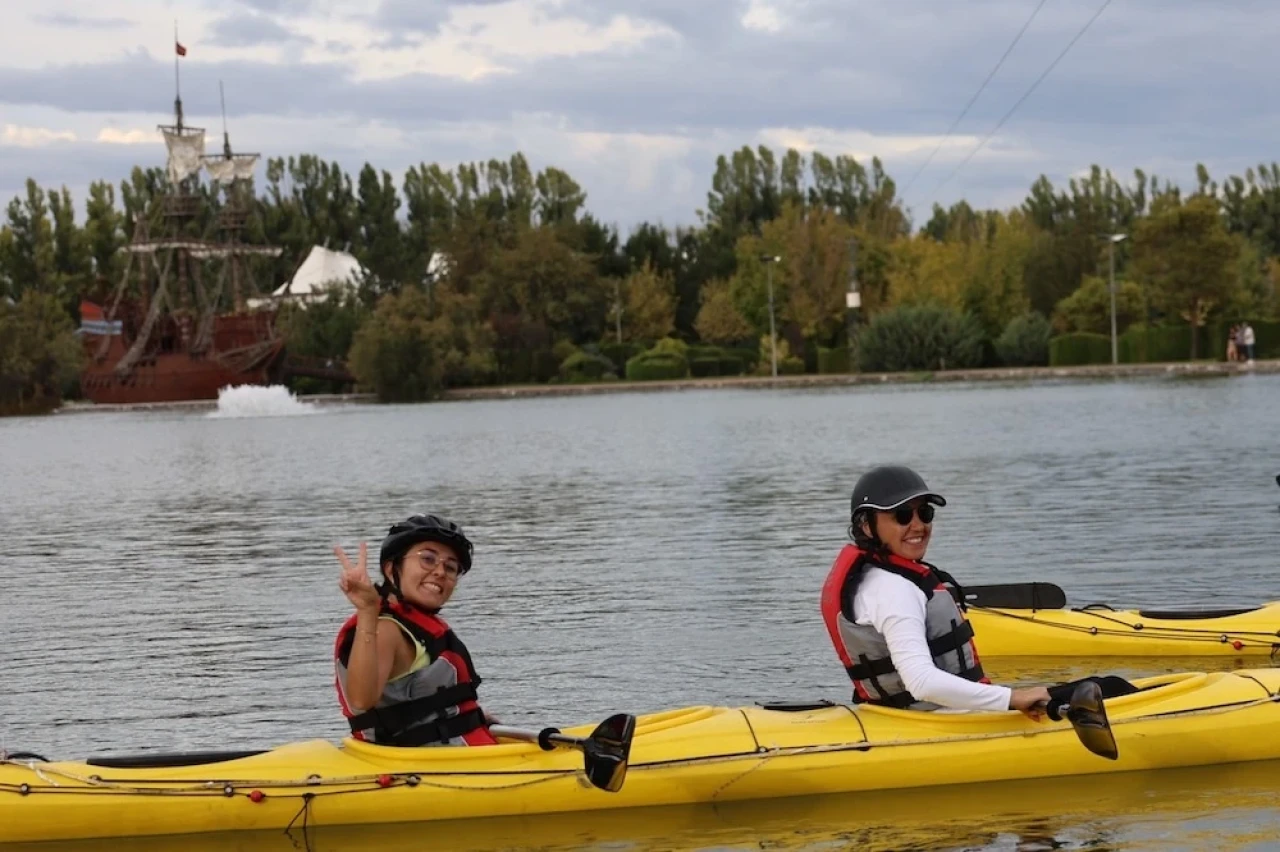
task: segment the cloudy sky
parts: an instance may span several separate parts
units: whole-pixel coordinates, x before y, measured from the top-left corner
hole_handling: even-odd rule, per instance
[[[972,151],[1103,4],[1099,0],[927,0],[93,0],[0,0],[0,200],[16,195],[27,177],[70,188],[81,206],[89,180],[124,178],[133,164],[163,164],[164,149],[154,126],[172,116],[175,17],[188,55],[181,60],[181,86],[188,121],[209,128],[211,150],[219,145],[218,83],[224,81],[233,146],[267,155],[315,153],[355,171],[367,160],[396,174],[419,162],[455,163],[524,151],[535,168],[558,165],[586,186],[589,209],[626,230],[643,219],[692,224],[705,200],[715,156],[746,144],[881,157],[921,225],[934,201],[1014,206],[1040,173],[1059,183],[1097,161],[1127,177],[1135,166],[1181,182],[1192,182],[1197,160],[1218,176],[1276,157],[1280,110],[1273,89],[1279,67],[1280,1],[1263,0],[1114,0],[984,148]],[[1037,6],[1041,11],[951,138],[943,136]]]

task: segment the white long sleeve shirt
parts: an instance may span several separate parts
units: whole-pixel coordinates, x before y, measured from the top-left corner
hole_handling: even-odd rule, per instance
[[[1012,689],[1008,687],[974,682],[937,668],[928,647],[925,624],[927,598],[917,586],[905,578],[873,566],[868,566],[854,596],[855,623],[874,627],[885,638],[893,664],[908,690],[916,699],[959,710],[995,711],[1008,709]]]

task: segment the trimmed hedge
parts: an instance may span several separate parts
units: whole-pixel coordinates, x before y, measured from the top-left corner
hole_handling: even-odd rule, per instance
[[[1069,366],[1110,363],[1110,336],[1091,333],[1081,332],[1056,336],[1049,341],[1049,366]]]
[[[790,356],[785,358],[780,359],[778,363],[778,375],[801,375],[805,373],[805,364],[803,359],[794,356]]]
[[[722,375],[721,370],[721,360],[717,357],[697,357],[689,360],[689,370],[691,375],[695,377],[712,377]]]
[[[817,347],[817,373],[822,374],[850,373],[850,366],[849,351],[847,347],[839,347],[833,348]]]
[[[678,379],[686,377],[689,372],[688,362],[681,356],[671,353],[649,351],[629,359],[626,364],[626,379],[635,381]]]
[[[601,354],[613,363],[615,372],[619,375],[625,374],[627,361],[646,350],[641,343],[629,342],[601,342],[598,347]]]
[[[1135,325],[1120,335],[1117,342],[1118,356],[1121,363],[1148,363],[1186,361],[1190,358],[1192,329],[1190,325],[1163,326],[1148,327]],[[1225,358],[1225,332],[1220,353],[1211,351],[1210,335],[1207,328],[1200,328],[1198,343],[1198,357],[1209,358]],[[1110,361],[1109,348],[1106,361]]]
[[[696,377],[731,376],[743,375],[746,369],[743,358],[720,347],[700,345],[691,345],[688,349],[688,358],[690,374]]]
[[[561,364],[559,370],[560,379],[570,382],[584,382],[599,381],[607,377],[615,379],[617,375],[613,362],[608,358],[602,355],[579,351],[568,356]]]

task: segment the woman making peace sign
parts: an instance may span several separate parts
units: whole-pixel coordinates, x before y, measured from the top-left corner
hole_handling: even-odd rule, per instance
[[[473,547],[459,525],[431,514],[416,515],[392,526],[382,543],[378,559],[383,582],[372,585],[367,570],[367,544],[361,543],[357,561],[353,563],[339,546],[334,549],[343,569],[338,584],[356,611],[342,626],[335,642],[336,685],[340,704],[355,738],[381,744],[403,746],[454,745],[481,745],[497,743],[486,727],[494,721],[478,706],[476,688],[481,682],[465,646],[437,613],[452,596],[459,578],[471,569]]]

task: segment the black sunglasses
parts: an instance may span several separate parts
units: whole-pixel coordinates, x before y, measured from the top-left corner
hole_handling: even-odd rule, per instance
[[[911,522],[913,515],[918,515],[921,521],[926,524],[930,524],[935,516],[935,506],[930,503],[923,503],[916,507],[908,505],[899,507],[892,512],[894,520],[901,526],[907,526]]]

